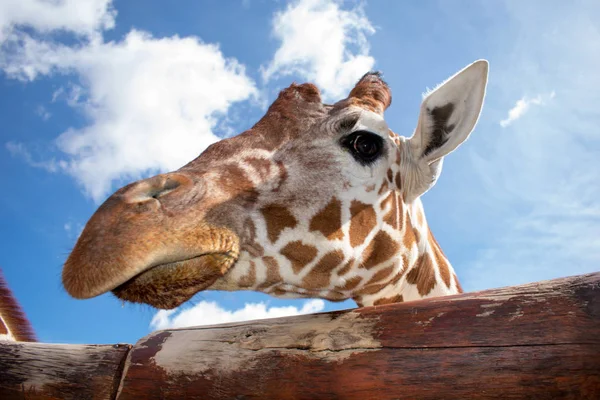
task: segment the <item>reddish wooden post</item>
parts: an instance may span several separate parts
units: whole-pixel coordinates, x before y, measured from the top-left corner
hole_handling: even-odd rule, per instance
[[[211,399],[437,399],[443,398],[470,399],[600,399],[600,272],[519,286],[414,302],[336,312],[233,324],[156,332],[142,339],[128,352],[128,345],[106,346],[56,345],[37,343],[0,343],[0,399],[173,399],[188,398]]]
[[[596,273],[518,286],[415,302],[288,318],[156,332],[140,340],[128,355],[117,399],[155,399],[174,398],[231,399],[462,399],[496,398],[501,399],[556,399],[561,398],[600,399],[600,273]]]

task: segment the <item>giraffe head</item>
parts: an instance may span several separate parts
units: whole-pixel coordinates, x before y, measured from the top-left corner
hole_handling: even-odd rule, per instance
[[[391,102],[391,91],[378,73],[366,73],[346,98],[332,105],[323,104],[318,89],[312,84],[292,85],[281,92],[262,119],[247,132],[216,143],[179,170],[132,183],[116,191],[99,208],[86,225],[64,267],[62,280],[67,291],[76,298],[89,298],[110,291],[123,300],[146,303],[159,308],[174,308],[202,290],[256,290],[284,297],[319,297],[332,300],[357,299],[360,304],[373,304],[376,297],[401,299],[402,289],[414,285],[424,297],[420,286],[426,273],[416,269],[423,251],[423,217],[419,197],[438,180],[443,158],[466,139],[476,124],[484,98],[488,67],[487,61],[474,62],[424,97],[414,136],[407,138],[392,133],[382,116]],[[458,283],[448,281],[442,294],[458,291]],[[433,274],[438,277],[451,272],[447,270]],[[432,264],[441,264],[434,254]]]

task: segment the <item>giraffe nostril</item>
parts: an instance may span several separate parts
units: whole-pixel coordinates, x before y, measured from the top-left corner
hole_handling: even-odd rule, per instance
[[[157,200],[179,188],[179,187],[188,183],[189,178],[177,175],[159,175],[148,179],[140,181],[132,185],[123,195],[125,202],[132,204],[145,202],[152,199],[156,199]]]
[[[181,183],[175,179],[171,178],[172,177],[167,177],[162,186],[158,187],[153,187],[148,194],[148,196],[156,199],[167,194],[167,193],[171,192],[181,185]]]

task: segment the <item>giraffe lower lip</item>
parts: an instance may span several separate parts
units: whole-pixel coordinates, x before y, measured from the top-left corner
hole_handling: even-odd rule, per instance
[[[226,273],[236,260],[230,253],[213,253],[200,255],[189,259],[157,265],[152,267],[133,277],[112,290],[113,294],[122,300],[137,303],[144,303],[160,309],[171,309],[180,305],[197,293],[207,288]]]

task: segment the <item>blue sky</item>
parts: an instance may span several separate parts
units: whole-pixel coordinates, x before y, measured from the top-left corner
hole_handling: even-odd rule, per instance
[[[595,1],[424,1],[420,2],[304,0],[290,2],[249,0],[225,2],[188,0],[134,2],[103,0],[4,0],[0,5],[0,160],[3,193],[0,197],[0,266],[42,341],[82,343],[134,342],[155,328],[201,322],[216,322],[354,307],[354,302],[286,301],[255,293],[202,293],[176,313],[158,312],[146,306],[122,305],[108,294],[88,301],[73,301],[60,286],[61,266],[86,221],[106,195],[127,182],[181,166],[217,139],[239,133],[253,124],[280,90],[294,81],[318,83],[328,101],[343,98],[356,79],[369,69],[382,70],[395,98],[385,117],[394,132],[410,137],[416,123],[421,94],[476,59],[485,58],[491,62],[487,97],[479,124],[468,142],[446,159],[440,181],[423,198],[429,223],[467,290],[477,290],[595,271],[600,263],[600,110],[600,4]]]

